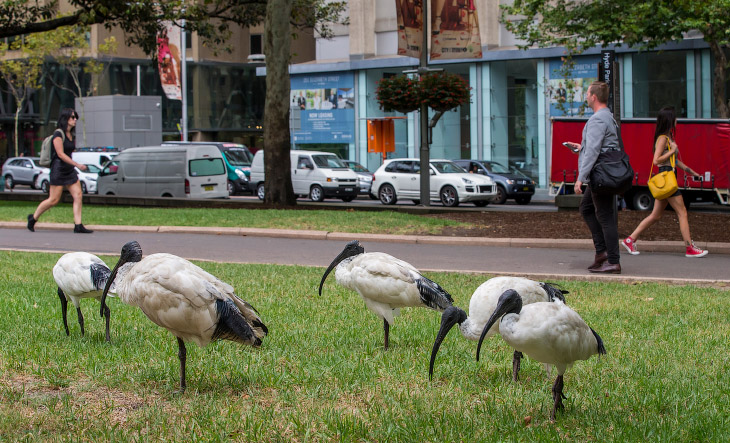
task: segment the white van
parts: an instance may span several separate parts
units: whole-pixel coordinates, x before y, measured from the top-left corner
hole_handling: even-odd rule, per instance
[[[93,148],[77,148],[72,154],[72,159],[77,162],[83,164],[90,164],[96,166],[100,169],[115,156],[119,153],[119,149],[98,151]]]
[[[320,202],[327,198],[339,198],[346,202],[352,201],[358,194],[358,175],[346,166],[343,161],[334,154],[325,152],[315,151],[290,150],[291,176],[294,193],[299,196],[308,196],[312,201]],[[255,187],[258,198],[263,200],[265,195],[264,184],[264,150],[258,150],[255,155],[251,167],[250,183]]]
[[[130,148],[123,151],[102,169],[98,178],[98,194],[143,197],[228,198],[226,167],[221,153],[215,145],[173,145]]]

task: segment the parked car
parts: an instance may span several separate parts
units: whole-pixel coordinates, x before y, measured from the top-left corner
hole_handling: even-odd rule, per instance
[[[73,168],[76,170],[81,186],[82,192],[85,194],[90,193],[94,194],[97,193],[97,184],[98,174],[102,169],[93,164],[86,164],[87,168],[87,171],[82,171],[77,168]],[[35,188],[40,190],[45,193],[48,193],[50,184],[49,179],[50,171],[45,171],[37,177],[35,184]]]
[[[81,148],[76,148],[72,154],[72,159],[77,162],[82,164],[93,165],[100,169],[109,161],[120,152],[118,148],[110,147],[99,147],[95,148],[91,147],[83,147]]]
[[[254,189],[250,184],[250,172],[253,155],[245,145],[236,143],[226,142],[196,142],[166,141],[161,145],[211,145],[215,146],[221,151],[226,167],[228,179],[227,188],[229,195],[233,195],[243,193],[253,193]]]
[[[373,173],[366,168],[362,165],[357,162],[349,160],[343,160],[344,164],[358,175],[358,185],[360,194],[370,195],[371,188],[373,179]]]
[[[454,207],[461,203],[470,202],[479,207],[483,207],[489,204],[497,195],[496,186],[490,177],[469,173],[450,160],[436,159],[430,161],[430,197],[432,201],[441,201],[445,206]],[[375,172],[372,186],[372,190],[382,203],[388,205],[395,204],[399,198],[410,199],[416,204],[420,204],[420,160],[416,158],[388,159]]]
[[[514,199],[519,204],[528,204],[535,192],[535,182],[529,177],[516,169],[509,169],[500,163],[492,161],[459,159],[453,161],[465,169],[472,172],[488,176],[497,184],[497,197],[493,202],[497,204],[504,204],[507,199]]]
[[[37,177],[44,172],[49,172],[48,168],[41,167],[38,163],[40,157],[9,157],[2,166],[2,176],[4,181],[5,189],[8,190],[12,189],[17,185],[27,185],[34,189]]]
[[[320,202],[327,198],[338,198],[346,202],[354,200],[358,193],[358,177],[356,173],[348,168],[335,154],[318,151],[290,150],[291,179],[294,193],[299,196],[308,196],[312,201]],[[254,156],[251,168],[251,183],[255,185],[258,198],[263,200],[265,196],[264,182],[265,180],[264,151],[260,150]]]

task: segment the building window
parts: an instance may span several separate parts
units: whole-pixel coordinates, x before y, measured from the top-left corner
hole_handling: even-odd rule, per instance
[[[251,34],[250,37],[250,54],[263,54],[263,43],[261,34]]]
[[[687,80],[686,65],[687,51],[666,51],[662,52],[640,53],[634,54],[632,58],[633,74],[633,95],[634,117],[647,117],[654,118],[663,106],[672,106],[676,109],[678,117],[687,117]]]

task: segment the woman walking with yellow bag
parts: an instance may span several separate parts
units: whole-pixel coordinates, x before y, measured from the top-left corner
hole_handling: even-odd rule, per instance
[[[624,247],[630,254],[635,255],[639,254],[635,243],[639,235],[661,218],[667,205],[671,205],[678,217],[681,233],[686,246],[686,257],[702,257],[708,254],[708,250],[703,250],[695,246],[691,239],[687,211],[680,191],[678,190],[666,198],[656,200],[651,214],[642,220],[631,235],[621,242]],[[658,166],[658,174],[667,171],[675,175],[674,163],[688,174],[694,176],[698,175],[697,173],[678,159],[678,147],[674,139],[676,127],[676,119],[674,107],[664,107],[658,112],[654,141],[654,149],[653,164]]]

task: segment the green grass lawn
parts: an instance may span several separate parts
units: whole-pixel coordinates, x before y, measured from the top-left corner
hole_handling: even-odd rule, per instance
[[[340,232],[395,234],[436,234],[441,232],[444,226],[455,226],[464,225],[457,222],[389,211],[360,212],[336,210],[289,210],[255,209],[181,208],[163,208],[83,205],[83,222],[87,225],[179,226],[210,226],[316,230]],[[27,215],[33,213],[38,204],[34,202],[16,202],[0,201],[0,221],[27,221]],[[42,215],[40,222],[73,223],[72,208],[70,204],[60,204]]]
[[[730,424],[730,356],[730,294],[716,289],[645,284],[634,285],[559,281],[570,292],[567,301],[603,338],[608,355],[577,363],[565,376],[566,409],[553,424],[549,421],[552,381],[538,362],[523,361],[520,383],[511,383],[511,350],[498,336],[485,340],[480,363],[475,361],[476,343],[465,340],[456,330],[449,335],[439,353],[433,382],[428,380],[428,360],[440,320],[439,313],[424,309],[404,309],[391,330],[391,350],[383,351],[382,322],[366,309],[358,295],[339,287],[330,276],[320,298],[316,291],[323,268],[198,262],[200,266],[230,284],[259,310],[270,331],[260,350],[221,341],[204,348],[188,345],[187,391],[183,396],[173,395],[178,386],[177,343],[171,334],[150,322],[139,310],[110,298],[112,344],[106,343],[97,300],[83,300],[87,336],[81,338],[74,308],[69,308],[70,337],[65,335],[51,270],[59,254],[0,252],[0,441],[432,441],[727,441]],[[471,294],[488,276],[448,273],[427,273],[453,294],[456,304],[466,309]],[[116,257],[102,257],[112,266]]]

